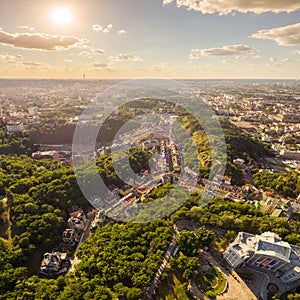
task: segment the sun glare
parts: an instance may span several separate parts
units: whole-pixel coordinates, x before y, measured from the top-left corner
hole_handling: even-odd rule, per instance
[[[59,8],[54,11],[52,16],[55,23],[63,25],[71,22],[72,18],[70,11],[66,8]]]

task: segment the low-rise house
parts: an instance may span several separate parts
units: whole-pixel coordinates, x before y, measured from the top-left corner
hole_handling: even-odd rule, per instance
[[[77,242],[79,241],[79,236],[76,230],[76,229],[71,228],[67,228],[63,233],[62,238],[63,243],[71,245],[73,245]]]
[[[59,161],[60,160],[60,156],[58,152],[54,150],[50,151],[39,151],[32,153],[32,158],[35,159],[51,159]]]
[[[103,210],[100,210],[96,215],[91,225],[91,229],[96,229],[102,227],[105,223],[106,220],[105,215]]]
[[[293,209],[289,200],[269,197],[266,201],[261,201],[260,211],[263,213],[270,215],[272,217],[284,217],[289,219],[293,213]]]
[[[87,221],[86,217],[82,209],[77,210],[70,213],[70,217],[68,220],[68,224],[69,228],[79,230],[77,231],[81,231],[85,228]]]
[[[39,273],[42,275],[49,276],[54,276],[66,273],[67,272],[70,265],[70,262],[67,256],[67,253],[57,252],[54,252],[50,253],[45,253],[42,260]]]
[[[245,160],[241,158],[236,158],[238,159],[234,159],[233,161],[238,167],[243,168],[245,165]]]

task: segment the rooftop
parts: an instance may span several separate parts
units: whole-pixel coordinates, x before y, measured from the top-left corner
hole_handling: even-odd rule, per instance
[[[237,237],[233,244],[233,248],[242,255],[251,252],[258,252],[262,254],[270,256],[277,257],[288,262],[293,261],[298,261],[300,265],[300,248],[289,244],[289,243],[282,240],[276,233],[270,232],[265,232],[260,235],[254,235],[244,232],[240,232]]]

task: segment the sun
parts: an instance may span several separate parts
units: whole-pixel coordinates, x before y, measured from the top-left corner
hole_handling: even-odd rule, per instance
[[[57,8],[53,13],[52,18],[55,23],[58,24],[62,25],[70,23],[72,19],[72,16],[70,10],[66,8]]]

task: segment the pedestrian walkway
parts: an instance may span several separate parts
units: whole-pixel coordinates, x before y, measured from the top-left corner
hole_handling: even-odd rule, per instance
[[[227,281],[228,285],[228,289],[227,290],[223,295],[217,296],[217,300],[256,300],[257,298],[245,283],[235,271],[232,271],[232,274],[221,266],[209,253],[205,252],[203,252],[203,254],[207,260],[221,272]]]

